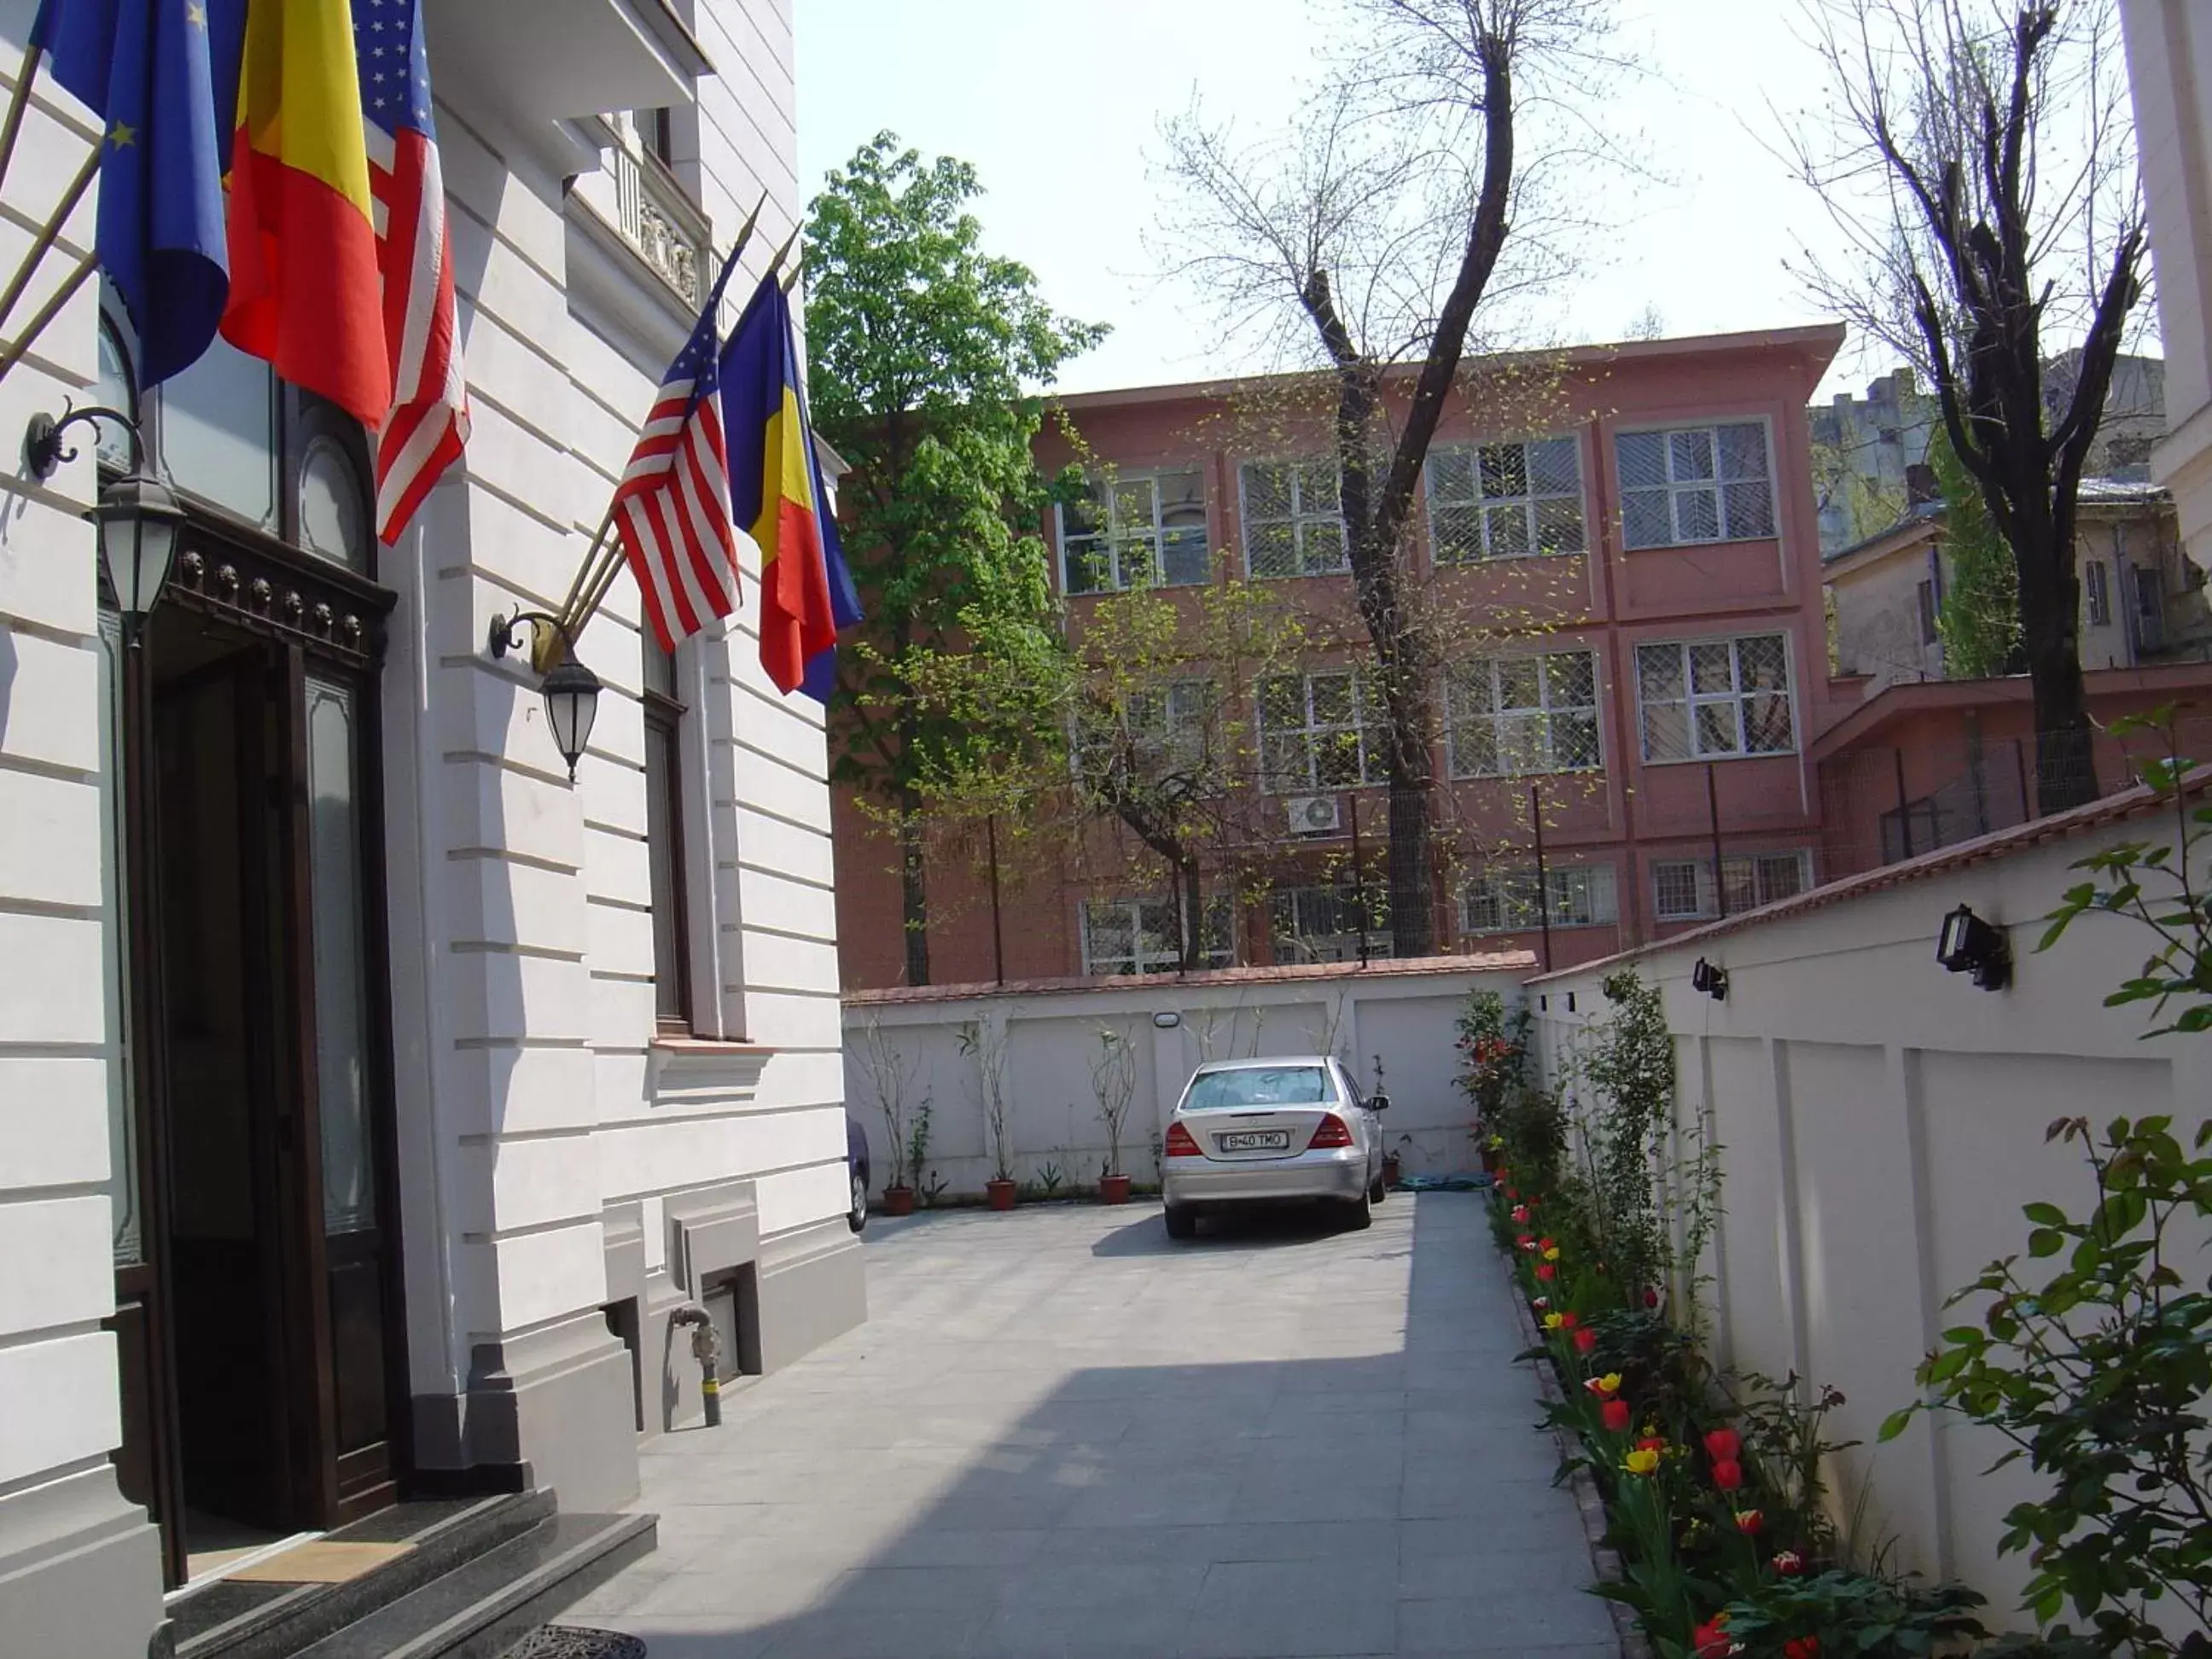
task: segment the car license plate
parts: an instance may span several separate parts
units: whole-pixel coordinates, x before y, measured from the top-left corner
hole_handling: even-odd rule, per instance
[[[1228,1132],[1218,1135],[1218,1145],[1224,1152],[1273,1151],[1287,1151],[1289,1144],[1289,1133],[1286,1129],[1264,1131]]]

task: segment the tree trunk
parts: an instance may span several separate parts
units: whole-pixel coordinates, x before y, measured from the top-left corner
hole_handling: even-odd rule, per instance
[[[1434,781],[1427,742],[1426,699],[1416,694],[1420,710],[1394,711],[1394,735],[1418,751],[1392,765],[1389,788],[1389,816],[1387,864],[1388,905],[1394,956],[1403,959],[1437,954],[1432,887]]]
[[[920,793],[909,787],[901,789],[899,823],[903,932],[908,984],[915,988],[931,983],[927,928],[927,902],[925,880],[924,836]]]
[[[1183,860],[1179,872],[1182,891],[1178,906],[1181,926],[1181,966],[1187,971],[1205,966],[1205,951],[1201,886],[1198,863],[1194,858]]]
[[[2079,656],[2080,581],[2071,554],[2073,515],[2058,516],[2046,508],[2039,475],[2019,482],[2012,495],[2015,504],[2011,538],[2018,575],[2023,648],[2031,682],[2036,739],[2036,804],[2039,813],[2050,816],[2098,798],[2085,686]]]

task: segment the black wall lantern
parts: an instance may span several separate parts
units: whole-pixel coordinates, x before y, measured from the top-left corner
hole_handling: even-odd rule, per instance
[[[2007,988],[2012,977],[2012,961],[2008,935],[1975,915],[1968,906],[1962,904],[1945,916],[1937,942],[1937,961],[1947,971],[1969,973],[1975,986],[1993,992]]]
[[[146,617],[156,605],[171,568],[185,517],[175,495],[146,468],[143,441],[137,423],[125,413],[105,406],[66,412],[59,420],[41,413],[32,417],[25,438],[25,459],[32,476],[43,483],[63,465],[77,458],[77,451],[64,445],[62,435],[72,424],[112,421],[129,434],[132,458],[131,472],[106,484],[86,516],[95,525],[101,554],[120,612],[125,641],[137,645]]]
[[[1728,970],[1700,957],[1694,965],[1691,979],[1692,989],[1717,1001],[1726,1000],[1729,986]]]
[[[573,782],[595,720],[601,683],[594,673],[575,659],[569,633],[557,618],[542,612],[518,612],[511,617],[493,616],[487,641],[490,654],[497,659],[522,647],[521,629],[527,624],[532,630],[531,659],[542,673],[540,688],[552,734]]]

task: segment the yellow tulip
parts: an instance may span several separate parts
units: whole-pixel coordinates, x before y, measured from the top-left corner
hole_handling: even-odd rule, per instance
[[[1639,1476],[1650,1474],[1657,1468],[1660,1460],[1659,1452],[1648,1449],[1638,1449],[1628,1452],[1621,1465],[1625,1472]]]
[[[1560,1253],[1559,1248],[1555,1246],[1542,1252],[1542,1259],[1547,1261],[1558,1261]]]
[[[1544,1315],[1543,1323],[1546,1330],[1557,1330],[1562,1328],[1564,1324],[1564,1316],[1558,1312],[1550,1312]]]

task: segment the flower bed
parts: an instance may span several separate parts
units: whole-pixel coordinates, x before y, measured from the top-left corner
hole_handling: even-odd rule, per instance
[[[1532,1356],[1549,1362],[1559,1382],[1546,1417],[1571,1449],[1562,1474],[1586,1468],[1605,1502],[1621,1577],[1596,1591],[1630,1607],[1660,1659],[1917,1656],[1957,1651],[1984,1633],[1972,1611],[1980,1598],[1960,1585],[1932,1587],[1850,1565],[1824,1503],[1825,1420],[1843,1398],[1790,1379],[1720,1376],[1706,1360],[1687,1295],[1678,1322],[1673,1292],[1702,1245],[1698,1213],[1686,1217],[1691,1245],[1678,1261],[1659,1218],[1660,1175],[1708,1217],[1717,1210],[1717,1160],[1700,1152],[1671,1170],[1657,1165],[1656,1127],[1671,1122],[1671,1051],[1654,995],[1627,974],[1607,983],[1616,1009],[1583,1058],[1593,1098],[1589,1120],[1575,1124],[1525,1076],[1525,1026],[1511,1030],[1502,1005],[1477,993],[1461,1022],[1462,1080],[1494,1175],[1491,1220],[1541,1339]]]

